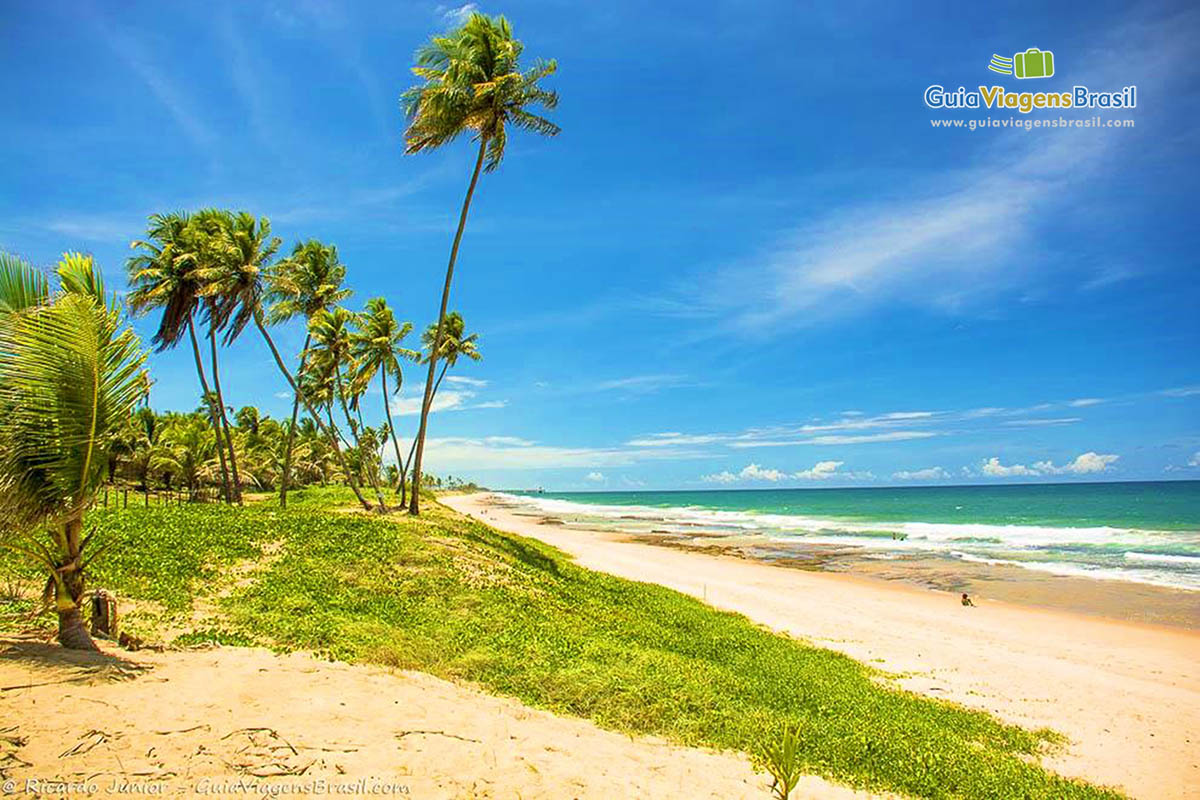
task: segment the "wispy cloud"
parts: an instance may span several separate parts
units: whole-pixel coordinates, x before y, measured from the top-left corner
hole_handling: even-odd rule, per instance
[[[444,380],[446,383],[477,388],[482,388],[488,386],[488,381],[486,380],[462,376],[447,375]]]
[[[718,320],[713,335],[730,330],[750,334],[777,333],[778,327],[811,325],[888,304],[905,304],[957,312],[982,299],[1041,282],[1049,276],[1028,248],[1047,212],[1061,213],[1089,191],[1089,182],[1120,150],[1136,147],[1134,136],[1097,135],[1096,131],[1070,128],[1005,139],[976,155],[974,166],[950,168],[879,198],[883,188],[869,200],[835,207],[827,215],[781,231],[766,248],[724,268],[712,279],[700,275],[692,282],[699,290],[684,290],[688,314],[705,313]],[[1125,85],[1136,79],[1142,92],[1160,86],[1178,72],[1173,66],[1189,56],[1189,39],[1176,22],[1150,25],[1130,24],[1111,34],[1124,50],[1148,53],[1132,78],[1126,60],[1110,58],[1107,42],[1097,45],[1095,54],[1079,53],[1076,79],[1090,85]],[[1078,278],[1092,289],[1129,278],[1127,267]]]
[[[460,25],[468,19],[472,13],[479,12],[479,7],[477,3],[468,3],[458,6],[453,6],[444,4],[440,4],[435,8],[435,13],[439,21],[450,26]]]
[[[517,437],[491,436],[478,438],[464,437],[451,437],[428,439],[427,446],[429,462],[434,469],[451,469],[510,471],[564,468],[580,468],[595,469],[627,467],[658,457],[680,457],[680,453],[658,454],[627,448],[570,447],[547,445]],[[702,454],[692,453],[694,457]]]
[[[1002,422],[1003,425],[1013,427],[1042,427],[1068,425],[1082,422],[1082,418],[1078,417],[1071,417],[1069,418],[1051,418],[1011,420]]]
[[[598,382],[593,388],[597,391],[622,391],[632,393],[653,393],[666,389],[690,385],[685,376],[676,374],[647,374],[607,380]]]
[[[443,388],[435,395],[431,413],[440,412],[505,408],[508,404],[507,400],[500,399],[483,401],[477,400],[478,392],[468,389],[447,389]],[[396,397],[390,400],[391,413],[398,416],[419,415],[423,401],[423,386],[417,388],[413,394],[402,397]]]
[[[163,67],[157,57],[142,40],[117,26],[110,24],[99,15],[92,18],[99,31],[100,39],[108,44],[116,56],[137,75],[172,118],[182,133],[204,154],[211,157],[218,137],[193,105],[188,95],[172,78]]]

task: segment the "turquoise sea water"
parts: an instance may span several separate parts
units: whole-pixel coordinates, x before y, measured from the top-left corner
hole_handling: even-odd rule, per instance
[[[682,491],[661,492],[509,493],[531,509],[582,523],[632,532],[666,531],[709,535],[750,536],[780,546],[835,545],[861,548],[868,557],[885,558],[921,553],[971,561],[1010,563],[1044,572],[1140,582],[1200,590],[1200,481],[897,488]]]

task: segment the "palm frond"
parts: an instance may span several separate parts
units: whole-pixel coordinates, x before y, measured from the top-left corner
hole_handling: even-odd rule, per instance
[[[0,314],[9,314],[25,310],[45,302],[49,296],[50,286],[46,275],[19,257],[0,251]]]

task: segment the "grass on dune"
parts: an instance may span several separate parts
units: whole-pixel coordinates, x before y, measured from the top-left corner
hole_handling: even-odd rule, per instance
[[[257,558],[268,543],[284,543],[271,560],[223,599],[221,628],[193,632],[183,640],[213,639],[232,644],[258,642],[281,649],[307,648],[341,660],[380,663],[468,681],[556,712],[583,716],[614,730],[664,736],[683,743],[755,752],[766,738],[798,723],[805,770],[856,786],[930,798],[1093,798],[1119,795],[1050,774],[1034,761],[1054,736],[1004,724],[985,714],[890,687],[880,673],[843,655],[764,630],[738,615],[720,612],[678,592],[582,570],[553,548],[472,522],[432,504],[423,518],[379,518],[329,509],[344,500],[336,490],[310,490],[290,495],[286,513],[266,503],[242,509],[208,506],[100,512],[91,517],[114,542],[113,553],[92,581],[182,611],[191,596],[240,560]]]

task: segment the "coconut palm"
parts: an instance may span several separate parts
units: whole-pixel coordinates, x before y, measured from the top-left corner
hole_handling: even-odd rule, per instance
[[[369,299],[361,317],[359,330],[352,336],[352,354],[358,366],[355,382],[365,386],[379,373],[381,396],[387,419],[387,426],[397,462],[398,474],[397,487],[401,497],[401,506],[405,504],[406,465],[402,457],[391,413],[389,399],[392,394],[400,392],[404,380],[400,361],[417,361],[420,356],[419,352],[401,346],[402,341],[413,330],[410,322],[398,323],[384,298],[377,297]],[[389,389],[389,375],[394,376],[394,390]]]
[[[352,378],[359,372],[354,360],[353,347],[355,329],[359,321],[359,315],[339,306],[332,309],[316,313],[311,320],[309,330],[312,342],[312,357],[314,370],[332,379],[332,388],[349,428],[364,476],[374,491],[381,510],[386,510],[386,504],[378,483],[376,470],[372,468],[364,450],[364,435],[366,426],[362,425],[361,414],[357,418],[350,413],[352,409],[359,413],[358,399],[362,389]]]
[[[138,253],[129,259],[127,266],[131,290],[126,301],[134,314],[143,315],[154,309],[162,309],[159,325],[151,341],[158,353],[175,348],[186,332],[192,346],[194,361],[203,396],[214,432],[219,439],[222,435],[221,416],[218,412],[219,401],[208,384],[195,330],[194,318],[205,288],[195,252],[195,232],[190,215],[183,213],[151,215],[146,240],[135,240],[131,246]],[[228,502],[234,498],[224,448],[219,448],[218,452],[224,495]]]
[[[141,343],[126,323],[118,303],[104,294],[103,282],[90,257],[70,255],[57,266],[59,288],[52,293],[48,282],[28,265],[11,258],[0,262],[0,417],[0,543],[33,559],[48,571],[47,594],[53,596],[58,616],[58,638],[63,647],[95,650],[81,617],[87,567],[101,550],[91,546],[94,532],[85,534],[85,514],[105,476],[110,436],[123,424],[149,387]]]
[[[413,478],[414,486],[420,486],[420,473],[436,366],[457,256],[472,198],[482,169],[491,172],[499,166],[505,154],[508,125],[548,136],[558,135],[559,127],[528,109],[538,107],[553,109],[557,104],[557,93],[539,87],[538,82],[556,71],[556,61],[536,60],[532,68],[522,72],[518,63],[524,46],[514,37],[510,24],[502,15],[494,18],[474,12],[460,27],[444,35],[434,37],[417,52],[413,72],[423,83],[404,92],[402,102],[410,122],[405,134],[406,154],[436,149],[469,132],[478,143],[476,158],[450,253],[425,386],[416,445]],[[414,490],[409,513],[419,514],[419,494]]]
[[[336,247],[313,240],[295,244],[291,255],[277,264],[269,278],[270,284],[269,295],[272,302],[268,315],[269,321],[275,325],[298,317],[304,318],[306,325],[318,311],[330,309],[350,296],[352,291],[341,287],[346,275],[346,268],[338,259]],[[294,396],[280,483],[280,508],[286,508],[291,470],[291,460],[297,426],[300,397],[298,391]],[[312,336],[307,333],[297,373],[304,374],[305,363]]]
[[[179,416],[166,426],[151,461],[154,471],[168,473],[182,482],[188,491],[189,499],[195,500],[201,487],[211,476],[215,455],[220,449],[212,434],[199,418],[191,414]]]
[[[241,503],[241,482],[238,473],[232,430],[225,412],[225,405],[220,386],[216,343],[217,333],[221,332],[224,345],[232,344],[261,309],[261,303],[266,284],[265,276],[281,243],[279,239],[272,236],[268,218],[256,218],[248,213],[209,209],[195,215],[192,225],[196,230],[197,243],[194,249],[204,281],[203,291],[209,331],[214,385],[228,446],[236,500]]]
[[[213,273],[205,275],[208,294],[214,298],[212,321],[223,333],[226,345],[235,340],[249,323],[253,323],[267,345],[278,368],[287,381],[293,393],[297,392],[296,380],[286,365],[267,328],[268,323],[263,301],[269,290],[270,262],[279,246],[279,240],[270,237],[270,223],[265,217],[257,219],[245,212],[235,214],[223,211],[224,228],[213,235],[206,237],[206,252],[213,255]],[[344,459],[334,431],[326,430],[339,463],[346,473]],[[319,427],[324,428],[325,424],[300,392],[301,401]],[[364,508],[369,510],[371,506],[356,489],[355,494]]]
[[[480,361],[482,357],[478,350],[478,334],[465,335],[465,324],[461,315],[457,311],[447,314],[442,329],[442,335],[438,347],[438,358],[444,363],[429,395],[431,404],[449,368],[455,365],[460,357],[466,357],[473,361]],[[422,359],[423,363],[431,363],[434,344],[438,339],[436,325],[430,324],[422,334],[422,341],[426,354]],[[409,454],[409,461],[413,460],[414,452],[418,452],[419,440],[415,438]],[[414,468],[414,487],[417,479]]]

